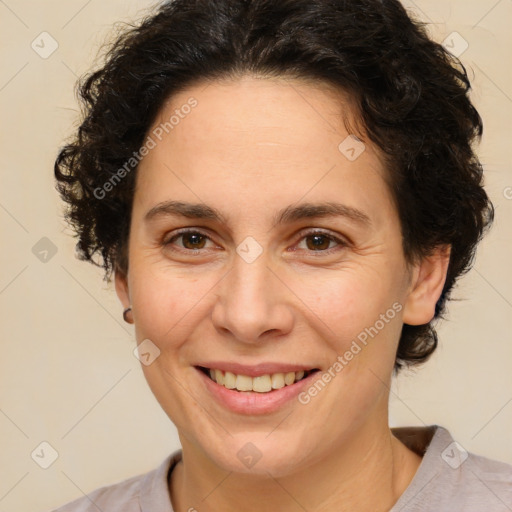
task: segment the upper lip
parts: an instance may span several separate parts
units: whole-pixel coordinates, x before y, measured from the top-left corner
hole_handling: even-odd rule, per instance
[[[304,371],[319,369],[316,366],[284,363],[264,362],[253,365],[246,365],[234,362],[215,361],[213,362],[202,362],[196,365],[208,369],[217,369],[225,372],[227,371],[237,375],[243,375],[251,377],[257,377],[262,375],[271,374]]]

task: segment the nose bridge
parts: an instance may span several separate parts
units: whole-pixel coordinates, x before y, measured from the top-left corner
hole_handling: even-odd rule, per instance
[[[281,285],[271,271],[266,253],[262,252],[254,258],[254,251],[250,258],[243,256],[251,253],[251,247],[247,248],[241,243],[235,256],[230,271],[222,282],[219,292],[219,299],[215,305],[213,313],[213,320],[217,329],[230,331],[238,341],[249,343],[258,341],[263,334],[270,330],[285,331],[290,328],[291,314],[283,300],[283,296],[276,287]]]

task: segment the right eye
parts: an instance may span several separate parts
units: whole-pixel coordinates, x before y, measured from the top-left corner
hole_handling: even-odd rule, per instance
[[[167,239],[163,241],[162,246],[168,247],[172,250],[176,250],[174,242],[179,239],[182,239],[182,246],[177,249],[181,252],[197,252],[204,248],[205,243],[208,239],[211,241],[210,237],[199,231],[190,229],[185,229],[179,231]]]

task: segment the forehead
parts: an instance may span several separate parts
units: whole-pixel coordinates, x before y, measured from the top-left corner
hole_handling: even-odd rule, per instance
[[[273,148],[276,155],[283,152],[282,148],[291,146],[300,147],[302,156],[309,148],[318,149],[318,143],[323,142],[325,146],[335,144],[341,135],[346,135],[347,131],[340,120],[345,119],[353,122],[354,114],[353,102],[345,94],[319,82],[281,78],[264,78],[252,76],[244,76],[238,79],[198,84],[169,98],[160,110],[152,129],[164,128],[163,138],[170,134],[165,129],[165,124],[175,113],[180,114],[181,109],[190,113],[180,116],[179,122],[171,128],[175,144],[187,150],[192,146],[197,149],[208,148],[210,157],[221,157],[224,161],[239,150],[260,149],[263,157],[271,156]],[[193,100],[196,104],[191,110],[186,105]]]
[[[170,97],[160,110],[148,134],[155,142],[154,148],[143,158],[138,171],[136,201],[153,204],[171,199],[205,200],[210,197],[209,205],[230,202],[227,206],[243,208],[250,201],[253,207],[267,207],[273,196],[289,203],[304,198],[308,200],[333,200],[358,194],[363,203],[388,199],[384,178],[384,170],[379,153],[373,145],[354,140],[344,123],[355,126],[354,105],[349,97],[323,84],[280,78],[245,77],[235,80],[197,84]]]

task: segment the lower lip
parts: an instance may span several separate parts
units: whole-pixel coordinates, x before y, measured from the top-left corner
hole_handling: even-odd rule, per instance
[[[319,372],[314,372],[303,379],[291,385],[265,393],[251,392],[242,392],[228,389],[223,386],[218,384],[210,378],[200,369],[196,369],[203,381],[208,393],[212,395],[216,401],[226,408],[236,413],[248,415],[269,414],[278,410],[291,401],[306,387],[310,385],[312,380]]]

